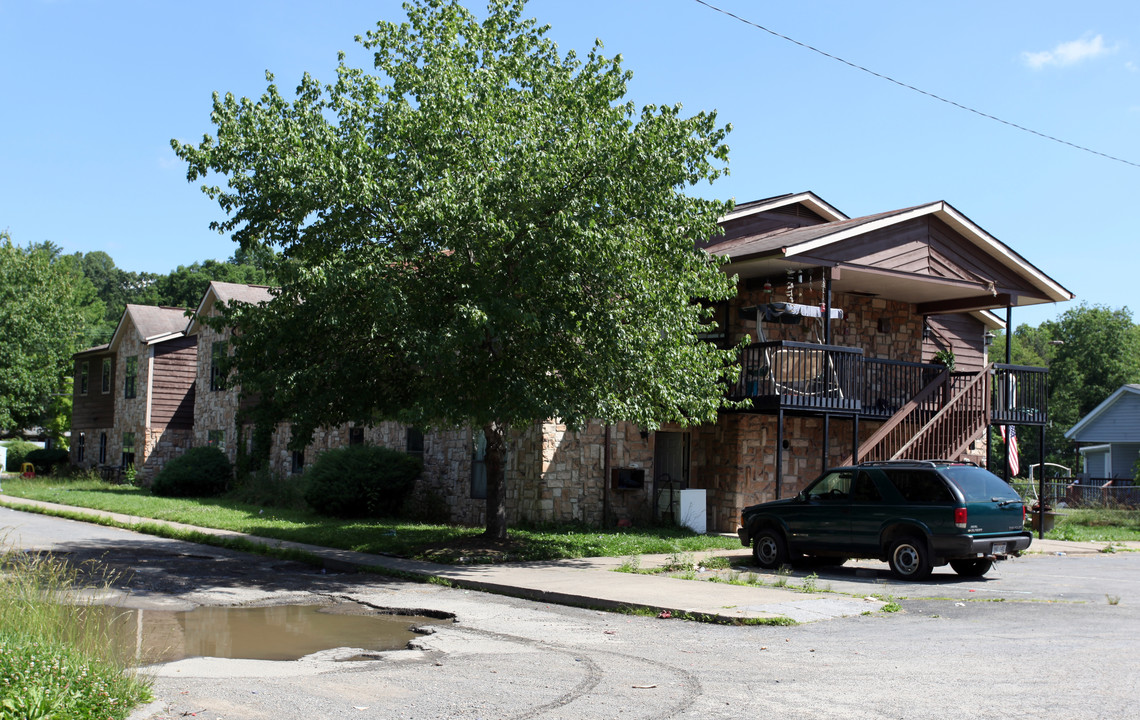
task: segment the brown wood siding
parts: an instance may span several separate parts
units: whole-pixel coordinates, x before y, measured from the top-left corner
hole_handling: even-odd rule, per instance
[[[195,335],[165,342],[155,347],[153,373],[151,385],[151,428],[164,427],[170,429],[193,429],[195,392],[194,388],[197,370],[197,340]]]
[[[113,426],[114,420],[115,394],[114,373],[115,369],[114,356],[110,354],[84,356],[75,360],[75,384],[73,396],[72,425],[73,430],[81,430]],[[103,394],[102,389],[102,372],[103,360],[108,357],[112,358],[110,392]],[[88,391],[86,395],[80,394],[79,379],[80,368],[83,362],[89,363],[89,374]]]
[[[956,372],[980,372],[985,366],[985,353],[984,340],[985,326],[973,316],[966,314],[954,314],[952,315],[932,315],[927,317],[927,321],[932,331],[929,338],[923,341],[922,362],[932,362],[935,353],[944,348],[952,351],[955,356]],[[945,348],[945,343],[949,343],[950,347]]]
[[[971,243],[964,243],[955,231],[938,218],[923,217],[894,225],[845,242],[836,247],[823,250],[818,256],[822,259],[930,276],[978,282],[993,281],[997,288],[1035,295],[1040,294]]]
[[[768,211],[744,217],[722,224],[724,235],[714,237],[709,243],[710,247],[720,242],[737,238],[759,235],[778,230],[818,225],[824,222],[818,215],[806,209],[801,213],[790,212],[782,209],[774,211]]]

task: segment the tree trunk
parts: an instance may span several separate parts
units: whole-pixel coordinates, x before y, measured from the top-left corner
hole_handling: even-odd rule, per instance
[[[491,422],[484,426],[483,431],[486,441],[486,452],[485,457],[487,496],[487,518],[485,536],[492,539],[507,540],[505,469],[506,447],[505,427],[501,423]]]

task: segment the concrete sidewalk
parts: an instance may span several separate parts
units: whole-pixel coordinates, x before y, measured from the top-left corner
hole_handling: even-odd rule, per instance
[[[619,558],[589,558],[555,561],[488,565],[454,566],[322,547],[170,522],[4,496],[1,502],[10,508],[53,513],[64,511],[97,520],[105,517],[124,527],[159,525],[225,538],[240,538],[272,548],[301,551],[317,558],[330,570],[368,570],[420,579],[441,579],[458,587],[526,598],[542,602],[608,609],[625,608],[646,608],[658,613],[699,616],[724,622],[760,621],[784,618],[803,623],[879,610],[882,600],[850,594],[810,592],[812,584],[805,578],[786,578],[788,587],[740,585],[613,571],[624,562]],[[1107,543],[1077,543],[1035,539],[1030,553],[1077,555],[1101,553]],[[709,555],[729,555],[734,565],[751,566],[749,549],[741,549],[692,554],[697,562]],[[662,567],[671,556],[641,556],[641,568]],[[756,569],[745,566],[745,573]]]

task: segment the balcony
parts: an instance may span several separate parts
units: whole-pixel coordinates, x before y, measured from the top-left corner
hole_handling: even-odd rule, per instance
[[[974,415],[979,408],[996,424],[1042,425],[1048,422],[1046,368],[996,364],[987,368],[989,382],[980,385],[975,373],[951,373],[932,391],[922,392],[937,382],[947,369],[941,365],[872,358],[866,358],[861,348],[786,341],[772,341],[749,345],[742,353],[740,378],[728,388],[728,398],[736,401],[751,400],[753,410],[765,413],[778,410],[806,413],[838,413],[885,421],[906,407],[912,422],[931,420],[970,387]]]

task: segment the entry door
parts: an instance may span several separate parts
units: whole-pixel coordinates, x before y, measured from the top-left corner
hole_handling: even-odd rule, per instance
[[[654,467],[654,511],[658,519],[672,521],[676,521],[679,516],[680,490],[688,487],[689,473],[689,434],[682,432],[660,432],[655,432]]]

